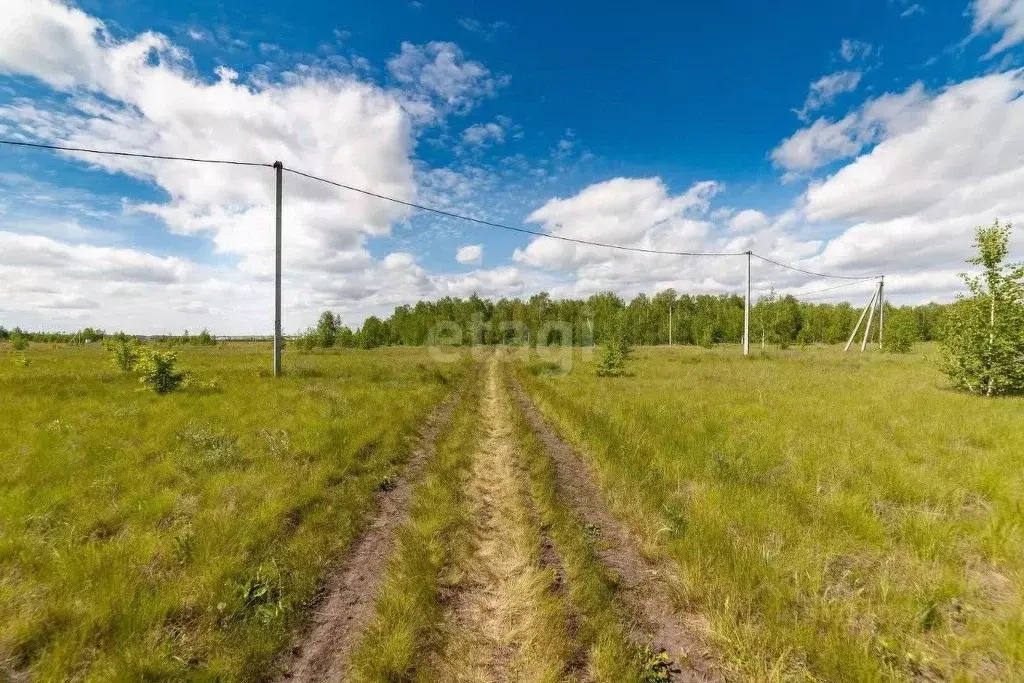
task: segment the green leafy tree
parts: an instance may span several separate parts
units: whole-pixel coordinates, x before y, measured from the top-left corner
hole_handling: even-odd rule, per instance
[[[979,254],[967,262],[984,268],[983,273],[977,276],[961,275],[970,292],[969,296],[961,295],[956,303],[946,313],[945,333],[942,342],[942,367],[956,387],[985,396],[1024,391],[1024,264],[1003,264],[1009,252],[1009,237],[1013,227],[996,222],[991,226],[977,228],[975,244]]]
[[[341,326],[341,320],[340,316],[328,310],[322,313],[318,320],[316,327],[317,345],[323,348],[329,348],[334,346],[337,340],[338,332]]]
[[[916,317],[913,310],[886,308],[885,327],[883,339],[883,350],[890,353],[907,353],[911,351],[915,342],[919,340]]]
[[[320,338],[317,328],[309,328],[296,336],[293,341],[297,349],[302,352],[309,352],[318,346]]]

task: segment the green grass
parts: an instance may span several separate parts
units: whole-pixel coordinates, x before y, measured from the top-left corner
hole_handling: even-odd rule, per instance
[[[933,348],[905,356],[849,353],[831,347],[774,351],[745,359],[734,347],[715,349],[639,349],[625,378],[597,378],[592,363],[577,362],[569,375],[519,372],[529,391],[591,463],[613,509],[636,531],[650,553],[667,557],[679,568],[689,606],[707,614],[726,662],[741,675],[760,680],[1021,680],[1024,670],[1024,397],[987,400],[952,392],[930,358]]]
[[[587,679],[599,683],[644,683],[644,665],[651,657],[642,645],[631,640],[625,621],[626,608],[616,596],[616,581],[601,563],[594,546],[596,541],[581,518],[570,509],[557,489],[555,467],[539,438],[528,425],[517,401],[513,398],[513,418],[514,432],[530,475],[533,500],[540,520],[553,542],[565,572],[566,603],[575,618],[572,646],[584,653]]]
[[[427,466],[424,478],[414,489],[409,521],[400,530],[395,552],[389,562],[375,607],[375,617],[353,652],[349,678],[353,681],[387,681],[410,680],[427,655],[439,646],[444,615],[442,595],[459,580],[454,573],[456,559],[467,552],[469,520],[471,513],[465,490],[473,455],[480,438],[480,381],[477,376],[467,387],[454,410],[451,427],[437,443],[435,457]]]
[[[0,679],[26,670],[36,680],[262,680],[274,675],[273,660],[307,616],[325,567],[344,553],[363,523],[377,486],[406,460],[416,428],[464,373],[465,364],[432,365],[425,350],[350,351],[299,356],[286,352],[286,378],[268,378],[269,346],[250,344],[181,349],[181,365],[204,379],[217,379],[222,390],[185,390],[159,397],[109,365],[102,348],[36,345],[21,353],[0,347]]]

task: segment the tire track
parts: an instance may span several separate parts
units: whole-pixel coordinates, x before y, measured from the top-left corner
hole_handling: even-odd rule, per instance
[[[499,358],[490,361],[482,414],[488,428],[474,462],[469,488],[475,507],[474,549],[463,568],[465,579],[461,590],[452,598],[446,630],[446,643],[435,664],[436,680],[448,682],[491,681],[536,681],[561,679],[568,653],[562,652],[548,634],[565,626],[555,583],[555,571],[545,564],[556,559],[542,548],[552,549],[550,541],[538,543],[536,517],[531,505],[528,474],[522,468],[509,412],[509,398],[499,377]]]
[[[376,515],[338,568],[327,580],[324,599],[312,620],[311,628],[300,643],[293,647],[291,655],[284,665],[285,673],[278,677],[278,681],[292,683],[336,683],[344,679],[349,656],[360,635],[373,618],[375,598],[385,573],[385,566],[395,547],[397,531],[408,517],[413,488],[420,478],[426,464],[434,456],[436,440],[449,423],[462,392],[456,389],[427,418],[419,435],[419,442],[403,472],[391,489],[378,492],[375,502]]]
[[[603,500],[602,494],[589,472],[588,467],[544,419],[535,405],[518,383],[514,381],[513,389],[528,423],[543,443],[554,464],[559,495],[587,524],[593,526],[603,541],[596,550],[603,564],[618,576],[621,595],[635,620],[634,637],[638,642],[648,642],[654,650],[666,652],[672,661],[671,680],[686,683],[720,682],[725,680],[704,637],[706,629],[698,616],[679,613],[674,607],[669,583],[673,575],[667,567],[650,562],[644,557],[632,536],[612,514]]]

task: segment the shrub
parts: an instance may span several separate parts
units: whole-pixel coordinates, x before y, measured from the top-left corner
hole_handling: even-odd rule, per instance
[[[205,327],[195,339],[193,343],[200,346],[216,346],[217,342]]]
[[[134,368],[141,374],[141,382],[153,389],[157,394],[165,394],[176,390],[181,384],[184,378],[184,373],[176,372],[177,353],[172,351],[157,351],[143,346]]]
[[[961,275],[971,295],[962,297],[948,310],[942,344],[942,367],[956,387],[985,396],[1024,391],[1024,264],[1002,264],[1009,252],[1008,243],[1012,225],[1002,226],[997,220],[992,226],[977,228],[975,245],[979,253],[967,263],[983,266],[984,272],[978,276]]]
[[[12,349],[19,351],[25,350],[29,344],[29,339],[16,328],[9,336],[9,342]]]
[[[126,337],[122,332],[108,341],[106,345],[110,359],[114,367],[124,372],[131,372],[134,370],[139,358],[142,347],[135,338]]]
[[[911,351],[915,342],[919,340],[916,319],[912,312],[900,310],[894,310],[886,317],[883,341],[883,350],[890,353],[907,353]]]
[[[309,352],[318,346],[320,337],[316,329],[310,328],[304,332],[299,334],[293,341],[296,347],[302,352]]]
[[[705,326],[699,333],[699,345],[704,348],[709,349],[714,348],[714,329],[710,326]]]
[[[603,352],[602,357],[597,365],[596,374],[602,377],[612,377],[621,376],[625,370],[625,363],[626,359],[623,354],[621,344],[617,343],[610,343],[605,346]]]

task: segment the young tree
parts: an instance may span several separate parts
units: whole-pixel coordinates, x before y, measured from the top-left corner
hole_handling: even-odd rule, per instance
[[[907,353],[911,351],[915,342],[919,340],[916,317],[913,310],[899,309],[887,306],[885,316],[885,326],[883,350],[890,353]]]
[[[975,245],[979,253],[967,263],[984,267],[984,272],[977,276],[961,275],[970,292],[970,296],[961,295],[947,313],[943,342],[943,369],[957,387],[986,396],[1024,390],[1024,264],[1003,264],[1009,252],[1009,239],[1012,225],[1002,225],[996,220],[991,227],[977,227]]]
[[[328,348],[334,346],[341,323],[341,319],[339,315],[335,314],[326,309],[321,315],[318,320],[316,328],[317,345],[324,348]]]

